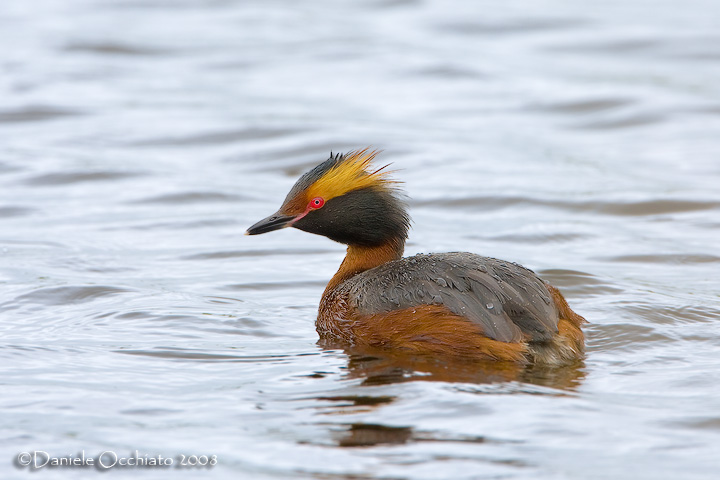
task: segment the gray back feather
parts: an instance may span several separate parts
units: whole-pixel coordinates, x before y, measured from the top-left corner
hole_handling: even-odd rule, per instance
[[[532,341],[549,340],[557,331],[558,313],[544,282],[532,271],[516,264],[469,253],[443,253],[439,254],[422,254],[390,262],[361,273],[343,282],[337,289],[348,296],[349,305],[363,315],[370,315],[425,305],[443,305],[456,314],[462,316],[479,325],[487,336],[500,341],[513,342],[528,338]]]

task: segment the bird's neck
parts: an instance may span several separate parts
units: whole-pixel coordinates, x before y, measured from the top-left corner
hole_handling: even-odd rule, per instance
[[[381,265],[388,262],[402,258],[404,249],[405,239],[395,239],[379,246],[372,247],[368,247],[352,245],[348,246],[346,256],[337,272],[332,278],[328,284],[323,295],[324,297],[328,294],[344,281],[364,271]]]

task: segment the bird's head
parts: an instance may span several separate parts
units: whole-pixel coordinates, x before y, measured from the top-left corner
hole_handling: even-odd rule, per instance
[[[291,227],[325,236],[340,243],[368,247],[380,246],[392,242],[403,244],[407,236],[410,220],[403,203],[399,197],[398,182],[390,179],[385,168],[371,169],[371,162],[379,152],[367,149],[334,155],[300,177],[288,194],[280,209],[272,215],[256,223],[247,230],[246,234],[253,235],[265,233],[287,227]]]

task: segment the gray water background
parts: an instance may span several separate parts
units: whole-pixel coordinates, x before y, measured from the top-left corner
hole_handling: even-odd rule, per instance
[[[712,479],[720,465],[720,3],[711,0],[570,2],[399,1],[5,0],[0,6],[0,467],[2,478],[98,478],[95,469],[44,469],[33,474],[12,464],[18,452],[44,450],[56,456],[112,450],[119,454],[218,455],[215,468],[194,470],[113,470],[107,478],[327,479]],[[405,185],[414,222],[407,252],[470,251],[523,263],[562,289],[575,310],[588,318],[586,362],[568,369],[527,371],[517,379],[449,368],[444,373],[401,367],[319,346],[313,324],[320,293],[344,256],[342,245],[292,229],[258,237],[243,237],[246,226],[275,211],[298,175],[335,152],[370,145],[384,150],[379,162],[391,162]]]

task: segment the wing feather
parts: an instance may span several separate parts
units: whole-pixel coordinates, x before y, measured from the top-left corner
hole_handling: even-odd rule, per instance
[[[371,315],[424,305],[444,305],[454,313],[462,316],[479,325],[487,336],[493,339],[508,342],[549,340],[557,331],[558,311],[545,284],[535,273],[517,264],[467,253],[447,253],[443,254],[423,254],[394,261],[366,271],[351,278],[338,287],[346,293],[350,305],[363,315]]]

